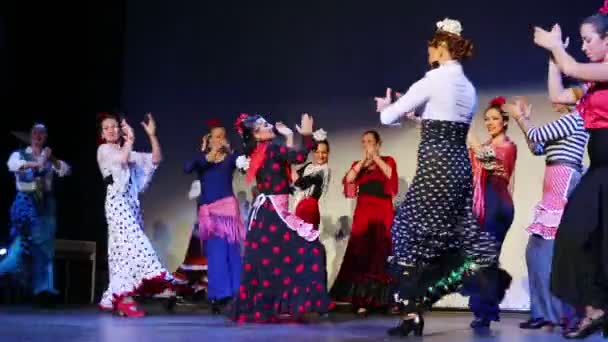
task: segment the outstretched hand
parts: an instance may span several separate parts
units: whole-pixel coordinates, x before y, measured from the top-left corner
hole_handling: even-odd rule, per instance
[[[391,97],[392,89],[387,87],[385,97],[375,97],[376,106],[376,110],[377,112],[381,112],[386,108],[392,103]]]
[[[296,125],[296,129],[300,135],[312,135],[313,131],[314,119],[307,113],[303,113],[301,118],[301,122],[300,125]]]

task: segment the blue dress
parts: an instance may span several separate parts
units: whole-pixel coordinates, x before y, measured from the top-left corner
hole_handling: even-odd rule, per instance
[[[241,261],[241,243],[244,237],[244,226],[237,206],[233,206],[236,201],[232,187],[233,176],[236,166],[237,154],[231,153],[220,162],[216,163],[208,162],[205,153],[185,164],[184,171],[188,173],[196,172],[201,184],[201,194],[198,198],[199,212],[199,237],[204,245],[203,249],[206,254],[208,266],[208,298],[213,301],[221,300],[233,297],[237,293],[240,281]],[[219,207],[222,212],[218,213],[215,208]],[[228,205],[227,210],[224,202]]]

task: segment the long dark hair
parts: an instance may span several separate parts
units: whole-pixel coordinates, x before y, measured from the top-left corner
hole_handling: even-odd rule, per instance
[[[257,120],[262,117],[259,115],[254,115],[250,116],[246,114],[241,114],[237,120],[235,124],[235,128],[238,132],[242,139],[242,143],[243,153],[248,156],[253,152],[257,144],[257,142],[254,136],[255,124]]]
[[[601,38],[605,38],[608,32],[608,15],[602,13],[598,13],[588,17],[584,19],[581,25],[585,24],[589,24],[593,26],[598,34],[599,34]]]

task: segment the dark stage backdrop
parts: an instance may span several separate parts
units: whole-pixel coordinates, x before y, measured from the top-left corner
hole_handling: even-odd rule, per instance
[[[73,168],[73,175],[57,183],[59,205],[58,210],[58,238],[98,241],[100,257],[104,258],[106,246],[106,231],[103,213],[103,188],[95,160],[97,131],[95,120],[95,111],[119,109],[122,85],[123,46],[125,15],[123,0],[97,0],[82,2],[40,2],[32,3],[15,0],[2,0],[0,4],[0,109],[2,123],[0,127],[0,151],[3,161],[0,176],[0,246],[6,240],[9,226],[9,209],[15,194],[13,177],[4,166],[10,152],[24,145],[11,135],[11,131],[28,131],[34,122],[44,122],[49,129],[49,143],[56,156],[67,161]],[[72,294],[77,294],[81,288],[86,299],[89,270],[86,264],[81,269],[74,264],[72,270]],[[63,289],[62,276],[63,266],[59,264],[57,275],[60,289]],[[100,279],[106,278],[102,272]]]
[[[157,114],[160,128],[159,134],[166,158],[145,198],[147,231],[169,267],[174,268],[183,256],[195,207],[185,198],[192,178],[181,174],[181,163],[196,155],[199,138],[205,132],[204,121],[215,117],[231,125],[238,112],[260,112],[293,125],[302,111],[309,111],[331,136],[333,181],[325,206],[324,225],[333,230],[342,216],[349,217],[352,203],[343,200],[338,183],[350,162],[359,157],[358,138],[363,129],[379,127],[371,98],[382,95],[386,86],[404,90],[426,71],[426,41],[435,30],[435,22],[447,16],[463,21],[464,35],[475,41],[475,58],[465,64],[466,72],[479,89],[481,103],[496,95],[522,93],[533,95],[540,123],[553,117],[544,97],[546,54],[532,45],[532,25],[549,26],[557,21],[571,38],[571,51],[579,51],[578,22],[596,10],[601,1],[590,1],[580,4],[544,0],[503,2],[430,0],[423,2],[400,1],[216,2],[206,1],[114,0],[35,4],[7,0],[0,2],[0,111],[3,115],[0,152],[6,157],[20,144],[10,136],[10,130],[27,130],[33,122],[41,120],[48,124],[54,153],[72,164],[75,174],[60,184],[59,238],[97,240],[102,259],[106,246],[106,229],[103,214],[103,188],[95,159],[96,128],[93,114],[98,111],[124,110],[135,126],[147,110]],[[522,251],[526,241],[522,229],[530,219],[531,208],[539,196],[543,161],[528,156],[519,132],[511,132],[520,146],[516,188],[517,217],[502,257],[517,283],[505,302],[508,308],[526,307],[525,271]],[[396,156],[403,185],[413,176],[418,133],[414,126],[383,129],[384,153]],[[0,182],[0,241],[7,236],[8,210],[15,192],[12,177],[5,168]],[[148,149],[142,130],[138,128],[137,148]],[[345,245],[336,245],[336,268]],[[444,306],[462,306],[460,299],[449,299]],[[244,189],[241,178],[236,180],[237,189]],[[478,121],[476,131],[484,133]]]

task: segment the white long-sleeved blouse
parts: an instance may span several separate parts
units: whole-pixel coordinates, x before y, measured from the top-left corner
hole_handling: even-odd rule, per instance
[[[425,119],[470,123],[477,108],[477,96],[475,88],[466,76],[460,63],[456,61],[451,61],[441,65],[437,68],[427,72],[423,78],[413,84],[404,95],[382,111],[380,117],[382,124],[391,125],[403,118],[406,114],[414,112],[424,120]]]

